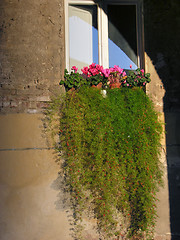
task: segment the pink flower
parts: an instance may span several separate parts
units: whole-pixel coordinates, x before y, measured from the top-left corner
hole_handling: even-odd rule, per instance
[[[143,75],[144,73],[144,69],[142,69],[140,70]]]
[[[122,74],[123,74],[123,69],[119,68],[119,73]]]
[[[124,70],[123,75],[123,77],[126,76],[126,72]]]
[[[109,77],[110,73],[110,69],[103,69],[102,72],[103,73],[105,77]]]
[[[75,72],[76,74],[78,69],[76,66],[72,66],[71,70],[74,70]]]
[[[95,68],[95,65],[97,64],[93,63],[90,65],[89,66],[90,69]]]
[[[114,68],[109,68],[111,74],[111,72],[114,72]]]
[[[93,68],[88,71],[94,76],[100,73],[99,72],[99,71],[95,68]]]
[[[128,86],[129,86],[128,82],[127,85]]]
[[[123,73],[123,69],[116,65],[114,67],[114,71],[119,72],[121,75]]]
[[[114,65],[114,66],[113,70],[116,71],[120,72],[119,71],[119,69],[122,69],[118,67],[120,66],[116,65]]]
[[[130,65],[131,70],[132,69],[132,65]]]
[[[88,75],[88,67],[82,67],[84,68],[80,70],[86,75]]]
[[[97,64],[96,67],[96,69],[101,72],[102,72],[103,68],[103,67]]]
[[[144,85],[146,85],[145,81],[143,84]]]

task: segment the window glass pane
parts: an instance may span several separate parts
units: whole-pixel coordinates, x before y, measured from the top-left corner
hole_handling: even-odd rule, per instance
[[[80,70],[81,68],[90,64],[93,62],[98,63],[98,41],[97,18],[97,6],[93,5],[88,6],[86,5],[70,5],[69,8],[69,55],[70,68],[75,65]]]
[[[108,5],[108,33],[109,55],[109,66],[111,67],[115,65],[119,65],[122,68],[126,69],[130,69],[129,65],[132,65],[132,69],[136,69],[138,64],[137,61],[137,50],[136,17],[136,6],[134,5]]]

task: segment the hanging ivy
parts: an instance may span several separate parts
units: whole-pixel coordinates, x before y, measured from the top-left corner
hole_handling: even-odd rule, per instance
[[[160,141],[162,130],[162,125],[158,120],[158,116],[154,109],[153,104],[149,98],[142,89],[138,88],[134,89],[125,88],[117,89],[109,89],[106,97],[103,97],[98,89],[83,87],[77,91],[67,92],[60,111],[59,124],[59,130],[60,146],[59,151],[63,150],[63,155],[64,161],[63,168],[66,187],[70,193],[74,212],[75,224],[78,227],[82,222],[82,218],[83,212],[91,209],[93,216],[97,221],[97,228],[101,239],[119,239],[118,236],[124,236],[124,239],[152,239],[156,218],[156,203],[157,199],[156,194],[159,188],[162,184],[162,168],[159,159]],[[59,106],[58,101],[53,100],[49,112],[51,116],[58,112]],[[80,240],[80,235],[76,238]]]

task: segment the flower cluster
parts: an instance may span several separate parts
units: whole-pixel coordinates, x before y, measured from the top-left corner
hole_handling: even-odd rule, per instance
[[[146,73],[145,74],[144,69],[141,69],[139,68],[135,71],[130,71],[129,74],[126,79],[123,83],[123,86],[128,87],[134,87],[147,86],[145,85],[151,81],[150,77],[150,73]]]
[[[82,67],[84,68],[80,70],[84,73],[83,74],[87,76],[88,78],[93,76],[101,74],[99,75],[103,76],[103,67],[97,64],[97,66],[95,63],[91,63],[93,64],[89,65],[89,67]]]
[[[82,74],[78,72],[78,67],[74,66],[70,69],[72,70],[70,75],[66,69],[65,72],[64,77],[65,81],[63,80],[60,81],[60,85],[64,85],[67,90],[74,88],[76,89],[81,87],[82,85],[91,86],[97,86],[101,88],[104,88],[109,86],[110,88],[129,87],[137,87],[144,86],[151,81],[150,79],[150,75],[149,73],[145,73],[143,69],[138,68],[136,71],[132,71],[132,70],[126,73],[124,70],[117,65],[114,65],[114,67],[108,68],[104,68],[98,64],[94,63],[93,63],[88,66],[82,68],[81,70]],[[132,65],[130,65],[131,70],[132,69]]]
[[[108,77],[110,82],[114,82],[118,80],[116,79],[120,79],[120,77],[124,77],[126,76],[126,72],[121,68],[117,65],[114,65],[114,67],[104,69],[103,66],[98,65],[98,64],[93,63],[87,67],[82,67],[84,68],[80,70],[84,73],[82,74],[86,75],[88,78],[97,75],[103,76],[107,79],[108,79]],[[72,70],[77,70],[77,69],[74,65],[72,68]],[[119,83],[119,80],[118,81]]]
[[[120,87],[122,82],[126,79],[127,75],[126,77],[126,72],[121,68],[117,65],[113,65],[115,66],[112,68],[106,69],[106,75],[108,78],[107,86],[108,84],[110,87],[111,88],[118,88]]]
[[[114,76],[120,75],[124,77],[125,75],[126,77],[126,72],[121,68],[117,65],[113,65],[115,66],[113,68],[105,69],[103,71],[104,76],[108,78],[110,75],[116,75]]]

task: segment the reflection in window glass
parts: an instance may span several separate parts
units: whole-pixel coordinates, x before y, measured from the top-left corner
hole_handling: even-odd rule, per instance
[[[119,65],[122,68],[126,69],[130,69],[129,65],[132,65],[132,69],[136,69],[138,64],[137,61],[137,46],[136,23],[136,6],[134,5],[108,5],[108,33],[109,55],[109,66],[111,67],[115,65]]]
[[[69,61],[70,69],[73,65],[77,66],[79,70],[83,67],[88,65],[94,62],[98,64],[98,41],[97,18],[97,7],[93,5],[92,6],[82,5],[69,5],[69,59],[70,57]]]

